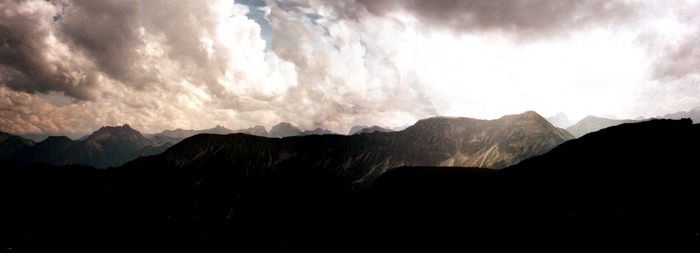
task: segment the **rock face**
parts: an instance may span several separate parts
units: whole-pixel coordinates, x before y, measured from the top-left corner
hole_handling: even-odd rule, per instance
[[[606,128],[626,123],[639,122],[636,120],[618,120],[592,116],[588,116],[575,124],[565,129],[567,131],[577,138],[587,134],[593,132]]]
[[[329,135],[318,135],[273,139],[237,134],[223,136],[217,135],[199,135],[185,140],[158,156],[138,159],[125,167],[154,167],[178,169],[205,169],[216,170],[223,169],[239,171],[247,176],[267,174],[276,171],[304,173],[308,171],[321,171],[330,175],[341,175],[357,185],[366,186],[387,170],[401,166],[470,166],[502,168],[533,156],[542,154],[573,137],[566,132],[556,128],[535,112],[527,112],[522,114],[505,116],[496,120],[481,120],[466,118],[449,118],[439,117],[422,120],[403,131],[389,133],[377,132],[351,136]],[[274,127],[269,134],[282,137],[297,132],[291,125],[283,124]]]
[[[524,159],[541,154],[562,143],[573,138],[571,134],[555,127],[535,112],[530,111],[519,115],[508,115],[496,120],[481,120],[466,118],[433,118],[419,121],[413,126],[403,131],[410,145],[427,146],[418,152],[426,152],[432,157],[442,157],[441,163],[435,165],[446,166],[481,167],[502,168],[516,163]],[[415,156],[424,156],[416,152]]]

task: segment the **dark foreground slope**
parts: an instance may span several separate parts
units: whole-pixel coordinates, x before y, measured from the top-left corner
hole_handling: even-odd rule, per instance
[[[424,168],[401,168],[389,171],[379,178],[366,193],[370,200],[364,210],[381,213],[369,222],[375,225],[372,237],[387,234],[397,236],[381,243],[389,248],[422,248],[429,249],[437,247],[539,252],[630,252],[644,250],[674,252],[691,252],[700,250],[700,167],[697,159],[700,149],[695,143],[700,140],[700,125],[692,125],[690,121],[653,120],[654,121],[616,126],[564,143],[546,154],[497,172]]]
[[[351,180],[342,174],[304,168],[314,168],[314,163],[302,163],[298,169],[283,166],[257,172],[243,169],[249,161],[221,155],[207,156],[218,149],[227,149],[225,153],[258,150],[245,156],[271,162],[263,150],[270,150],[272,145],[259,142],[255,137],[229,136],[249,140],[237,146],[213,146],[188,149],[181,143],[164,154],[140,161],[144,165],[159,161],[181,166],[138,167],[136,162],[118,169],[97,170],[80,167],[48,167],[6,163],[0,170],[0,249],[28,252],[126,252],[143,251],[166,252],[211,252],[285,250],[316,250],[333,251],[356,250],[412,250],[433,251],[446,249],[521,252],[599,252],[618,251],[697,252],[700,247],[697,196],[699,192],[697,157],[700,127],[689,122],[664,120],[622,125],[602,130],[565,143],[543,155],[502,170],[444,167],[404,167],[387,171],[365,190],[351,191]],[[208,159],[174,159],[168,152],[181,152]],[[227,164],[232,167],[207,169],[208,164]],[[205,141],[213,136],[204,135],[190,141]],[[312,141],[311,146],[323,145]]]

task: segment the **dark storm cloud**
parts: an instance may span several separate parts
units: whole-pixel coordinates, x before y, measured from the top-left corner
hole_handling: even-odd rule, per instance
[[[204,85],[221,94],[217,78],[224,74],[230,61],[227,46],[213,41],[208,51],[203,46],[203,39],[217,37],[215,29],[220,22],[208,2],[148,0],[93,1],[75,0],[69,2],[45,1],[9,1],[2,4],[3,10],[0,14],[0,84],[17,91],[46,93],[52,91],[62,92],[66,95],[81,100],[94,100],[105,91],[99,87],[107,79],[116,81],[120,84],[138,90],[147,89],[164,84],[167,73],[163,73],[162,62],[170,61],[182,70],[177,74],[198,85]],[[153,55],[149,50],[159,51],[160,55]]]
[[[594,24],[603,24],[627,19],[635,14],[635,7],[623,1],[593,0],[575,0],[569,1],[533,0],[518,1],[508,0],[434,0],[430,1],[416,0],[397,1],[387,0],[359,0],[357,1],[371,13],[381,15],[401,10],[408,11],[424,22],[435,27],[446,27],[464,32],[484,30],[500,30],[517,33],[518,36],[527,37],[546,35],[559,32],[564,32]]]
[[[94,99],[97,75],[79,62],[80,59],[72,58],[56,59],[63,52],[59,50],[51,51],[54,46],[51,41],[54,16],[59,14],[60,8],[47,4],[45,6],[35,5],[14,1],[3,1],[0,13],[0,84],[16,90],[32,93],[39,92],[58,91],[72,97],[84,100]]]
[[[100,69],[109,76],[128,84],[140,83],[141,77],[145,77],[143,69],[139,69],[138,56],[134,49],[139,42],[136,27],[138,23],[137,15],[139,8],[137,1],[123,0],[125,1],[75,1],[74,5],[68,8],[67,12],[58,24],[66,39],[91,57]]]
[[[61,31],[72,43],[90,55],[103,72],[126,85],[137,88],[143,88],[161,81],[162,75],[157,69],[151,69],[143,52],[138,50],[144,48],[147,39],[142,36],[151,35],[163,41],[166,58],[182,64],[183,72],[188,72],[208,84],[216,83],[215,76],[220,76],[228,61],[221,53],[214,59],[209,59],[206,51],[202,49],[200,38],[213,34],[218,21],[206,4],[189,1],[166,1],[156,0],[148,1],[134,0],[112,1],[87,1],[74,1],[72,6],[68,8],[61,22]],[[214,48],[224,52],[224,48]]]

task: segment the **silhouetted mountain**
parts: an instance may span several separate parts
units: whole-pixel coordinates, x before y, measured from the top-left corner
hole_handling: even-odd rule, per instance
[[[163,132],[145,136],[155,142],[169,142],[175,144],[181,141],[186,138],[199,134],[218,134],[223,135],[227,134],[234,133],[234,131],[219,125],[218,125],[213,128],[209,129],[195,130],[192,129],[188,130],[184,130],[179,128],[174,130],[164,130]]]
[[[377,126],[373,126],[371,127],[363,127],[359,129],[357,129],[355,128],[350,130],[351,134],[348,135],[350,135],[366,133],[381,132],[395,132],[392,130],[388,129]]]
[[[103,127],[89,135],[83,140],[74,141],[64,136],[51,136],[40,142],[35,144],[30,141],[15,137],[9,138],[0,144],[12,147],[0,150],[0,158],[5,159],[13,159],[28,163],[59,165],[80,164],[89,165],[99,168],[114,167],[141,156],[160,153],[172,145],[163,142],[155,143],[127,125],[114,127]]]
[[[313,130],[308,130],[303,132],[302,135],[320,135],[335,134],[335,133],[329,130],[324,129],[320,128],[317,128]]]
[[[361,210],[366,210],[367,238],[389,234],[393,235],[377,247],[408,249],[470,249],[474,250],[532,252],[595,252],[601,249],[616,251],[697,251],[700,247],[700,219],[696,216],[700,211],[696,201],[700,186],[697,182],[700,174],[695,157],[700,151],[696,144],[700,139],[700,125],[692,125],[690,121],[651,120],[651,121],[610,127],[564,143],[546,154],[529,159],[500,171],[479,169],[427,168],[398,168],[383,174],[365,193],[370,199]]]
[[[362,133],[369,133],[377,131],[380,132],[393,132],[405,130],[407,128],[411,126],[409,125],[401,126],[390,129],[377,126],[369,126],[358,125],[354,126],[349,130],[348,135],[352,135]]]
[[[57,163],[52,163],[57,165],[70,164],[83,164],[93,166],[100,168],[112,167],[120,165],[127,161],[134,159],[139,156],[133,152],[152,144],[154,142],[142,136],[141,133],[133,129],[128,125],[114,127],[111,126],[103,127],[89,135],[84,141],[80,141],[66,152]]]
[[[143,136],[155,143],[167,143],[176,144],[183,140],[184,140],[184,138],[174,137],[163,135],[159,133],[160,134],[147,134]]]
[[[267,137],[270,135],[269,134],[265,128],[265,127],[260,125],[256,125],[256,126],[250,128],[244,129],[240,129],[235,131],[235,133],[242,133],[257,136],[263,137]]]
[[[74,141],[69,138],[65,136],[50,136],[33,146],[26,157],[30,162],[42,164],[62,164],[62,160],[67,156],[69,156],[72,154],[66,154],[80,141]]]
[[[297,136],[303,135],[303,132],[298,128],[290,123],[282,122],[272,127],[270,131],[269,132],[269,137],[278,138]]]
[[[69,249],[73,252],[124,252],[132,250],[179,252],[265,251],[269,250],[308,251],[383,250],[505,252],[588,252],[611,251],[697,252],[700,248],[700,207],[695,203],[700,189],[696,157],[699,152],[700,126],[686,121],[654,120],[608,128],[565,143],[544,154],[503,170],[447,167],[402,167],[385,172],[366,190],[350,191],[352,175],[321,169],[324,163],[333,163],[326,153],[299,153],[303,151],[322,151],[332,143],[338,159],[344,163],[357,156],[351,151],[367,144],[384,147],[403,133],[378,133],[349,136],[328,135],[270,139],[240,134],[223,136],[199,135],[186,140],[160,155],[142,158],[118,168],[98,170],[78,166],[58,167],[1,162],[0,189],[3,207],[0,211],[0,248],[21,252],[52,252]],[[437,118],[425,120],[406,130],[441,129],[432,138],[449,133],[457,122],[492,126],[493,122],[464,119]],[[522,114],[494,121],[521,127],[539,121]],[[517,135],[518,129],[507,133]]]
[[[384,133],[378,132],[367,134],[348,136],[329,135],[276,139],[269,139],[237,134],[224,136],[214,135],[200,135],[184,140],[159,156],[139,159],[127,165],[127,167],[156,167],[183,170],[190,168],[237,168],[249,176],[255,174],[265,174],[274,171],[294,171],[300,168],[313,171],[320,171],[333,175],[342,175],[352,182],[361,185],[366,185],[388,169],[400,166],[477,166],[503,168],[529,157],[541,154],[571,138],[570,134],[554,127],[543,118],[534,112],[527,112],[522,114],[505,116],[497,120],[481,120],[466,118],[447,118],[441,117],[422,120],[402,132]],[[286,129],[292,129],[292,125],[285,125]]]
[[[695,108],[691,110],[686,112],[686,111],[677,112],[672,114],[667,114],[659,118],[670,119],[675,119],[690,118],[693,122],[698,123],[700,123],[700,107],[695,107]]]
[[[363,129],[369,127],[369,126],[360,125],[356,125],[352,127],[351,128],[348,133],[348,135],[353,135]]]
[[[159,142],[157,143],[151,144],[143,147],[131,153],[131,156],[134,157],[147,156],[160,154],[169,148],[173,145],[169,142]],[[122,164],[125,162],[127,161],[123,161]]]
[[[599,117],[592,116],[588,116],[575,124],[565,129],[577,138],[589,133],[613,126],[619,125],[625,123],[629,123],[638,122],[635,120],[623,120],[611,119]]]
[[[555,115],[547,118],[546,118],[550,123],[556,127],[560,128],[565,129],[573,125],[573,124],[568,118],[566,114],[562,112],[560,112]]]
[[[30,148],[35,144],[33,141],[26,139],[22,137],[2,132],[0,132],[0,159],[16,159],[23,155]]]

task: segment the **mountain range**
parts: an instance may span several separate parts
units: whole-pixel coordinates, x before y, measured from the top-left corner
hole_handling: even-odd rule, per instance
[[[141,156],[157,154],[162,152],[172,145],[166,142],[156,142],[145,137],[128,125],[114,127],[103,127],[81,140],[72,140],[64,136],[51,136],[42,141],[37,143],[15,136],[0,141],[1,150],[0,157],[7,159],[14,159],[29,163],[60,165],[80,164],[92,166],[99,168],[115,167]]]
[[[24,251],[120,252],[134,250],[180,252],[295,250],[442,250],[512,252],[679,251],[700,251],[700,206],[695,203],[700,189],[696,157],[699,152],[700,126],[688,120],[653,120],[614,126],[574,139],[533,112],[493,120],[436,117],[422,120],[401,132],[383,133],[379,132],[349,136],[325,135],[268,138],[239,134],[220,135],[200,134],[184,140],[159,155],[143,157],[116,168],[101,170],[76,165],[59,167],[3,161],[1,171],[0,248]],[[447,165],[470,161],[467,157],[477,157],[476,163],[495,161],[490,156],[500,156],[504,169],[425,166],[429,163]],[[391,167],[371,181],[358,180],[366,177],[386,163]]]
[[[589,133],[613,126],[619,125],[624,123],[628,123],[644,121],[648,119],[640,117],[633,120],[629,119],[624,120],[614,119],[604,117],[588,116],[582,119],[575,124],[571,123],[565,113],[559,113],[546,119],[556,127],[567,129],[566,130],[577,138]],[[652,119],[679,119],[688,118],[695,122],[700,122],[700,107],[696,107],[689,111],[681,111],[651,118]]]
[[[302,131],[297,127],[289,123],[281,122],[271,128],[270,132],[267,131],[264,126],[258,125],[247,129],[231,130],[222,126],[217,125],[216,127],[210,129],[196,130],[185,130],[181,129],[171,130],[166,130],[160,133],[144,135],[148,138],[158,142],[168,142],[172,144],[176,144],[185,139],[198,134],[215,134],[224,135],[234,133],[242,133],[255,136],[279,138],[295,136],[310,135],[315,135],[336,134],[326,129],[319,128],[312,130]]]
[[[20,137],[12,137],[13,142],[0,142],[9,147],[0,154],[6,159],[17,159],[28,162],[57,165],[82,164],[101,168],[118,166],[140,156],[158,154],[187,138],[208,138],[220,140],[218,142],[201,144],[208,148],[219,145],[240,145],[253,135],[266,136],[254,140],[279,149],[274,152],[327,154],[322,167],[334,170],[351,170],[359,176],[353,180],[371,180],[389,168],[406,165],[442,166],[477,166],[502,168],[534,155],[540,154],[573,137],[563,130],[555,128],[540,116],[532,111],[519,115],[513,115],[490,121],[465,118],[453,118],[439,117],[422,120],[402,131],[397,132],[377,127],[360,128],[356,132],[370,134],[366,136],[341,136],[322,129],[303,132],[288,122],[273,126],[269,133],[261,126],[235,131],[220,126],[204,130],[172,130],[145,136],[127,125],[116,127],[104,127],[80,140],[74,141],[66,137],[50,137],[36,144]],[[315,150],[296,150],[298,146],[306,147],[307,142],[325,143],[314,146]],[[295,163],[319,159],[316,157],[293,157]],[[260,159],[283,160],[285,156],[261,157]],[[281,141],[265,139],[269,137],[274,139],[294,137],[306,137]],[[218,136],[239,132],[247,136]],[[364,167],[367,171],[354,170],[354,167]],[[338,160],[332,157],[342,157],[346,160]],[[260,163],[254,166],[264,167]]]
[[[325,135],[300,136],[284,138],[266,138],[241,134],[235,134],[223,136],[201,134],[184,140],[160,155],[140,158],[123,165],[128,168],[157,167],[174,170],[192,170],[196,168],[203,174],[203,168],[213,170],[207,173],[214,173],[218,170],[234,168],[246,177],[280,171],[292,172],[298,169],[317,171],[336,176],[341,175],[360,187],[368,185],[377,177],[389,169],[402,166],[471,166],[503,168],[530,157],[541,154],[574,137],[565,131],[555,128],[534,111],[521,114],[505,116],[496,120],[480,120],[468,118],[454,118],[440,117],[425,119],[400,132],[376,132],[351,136]]]

